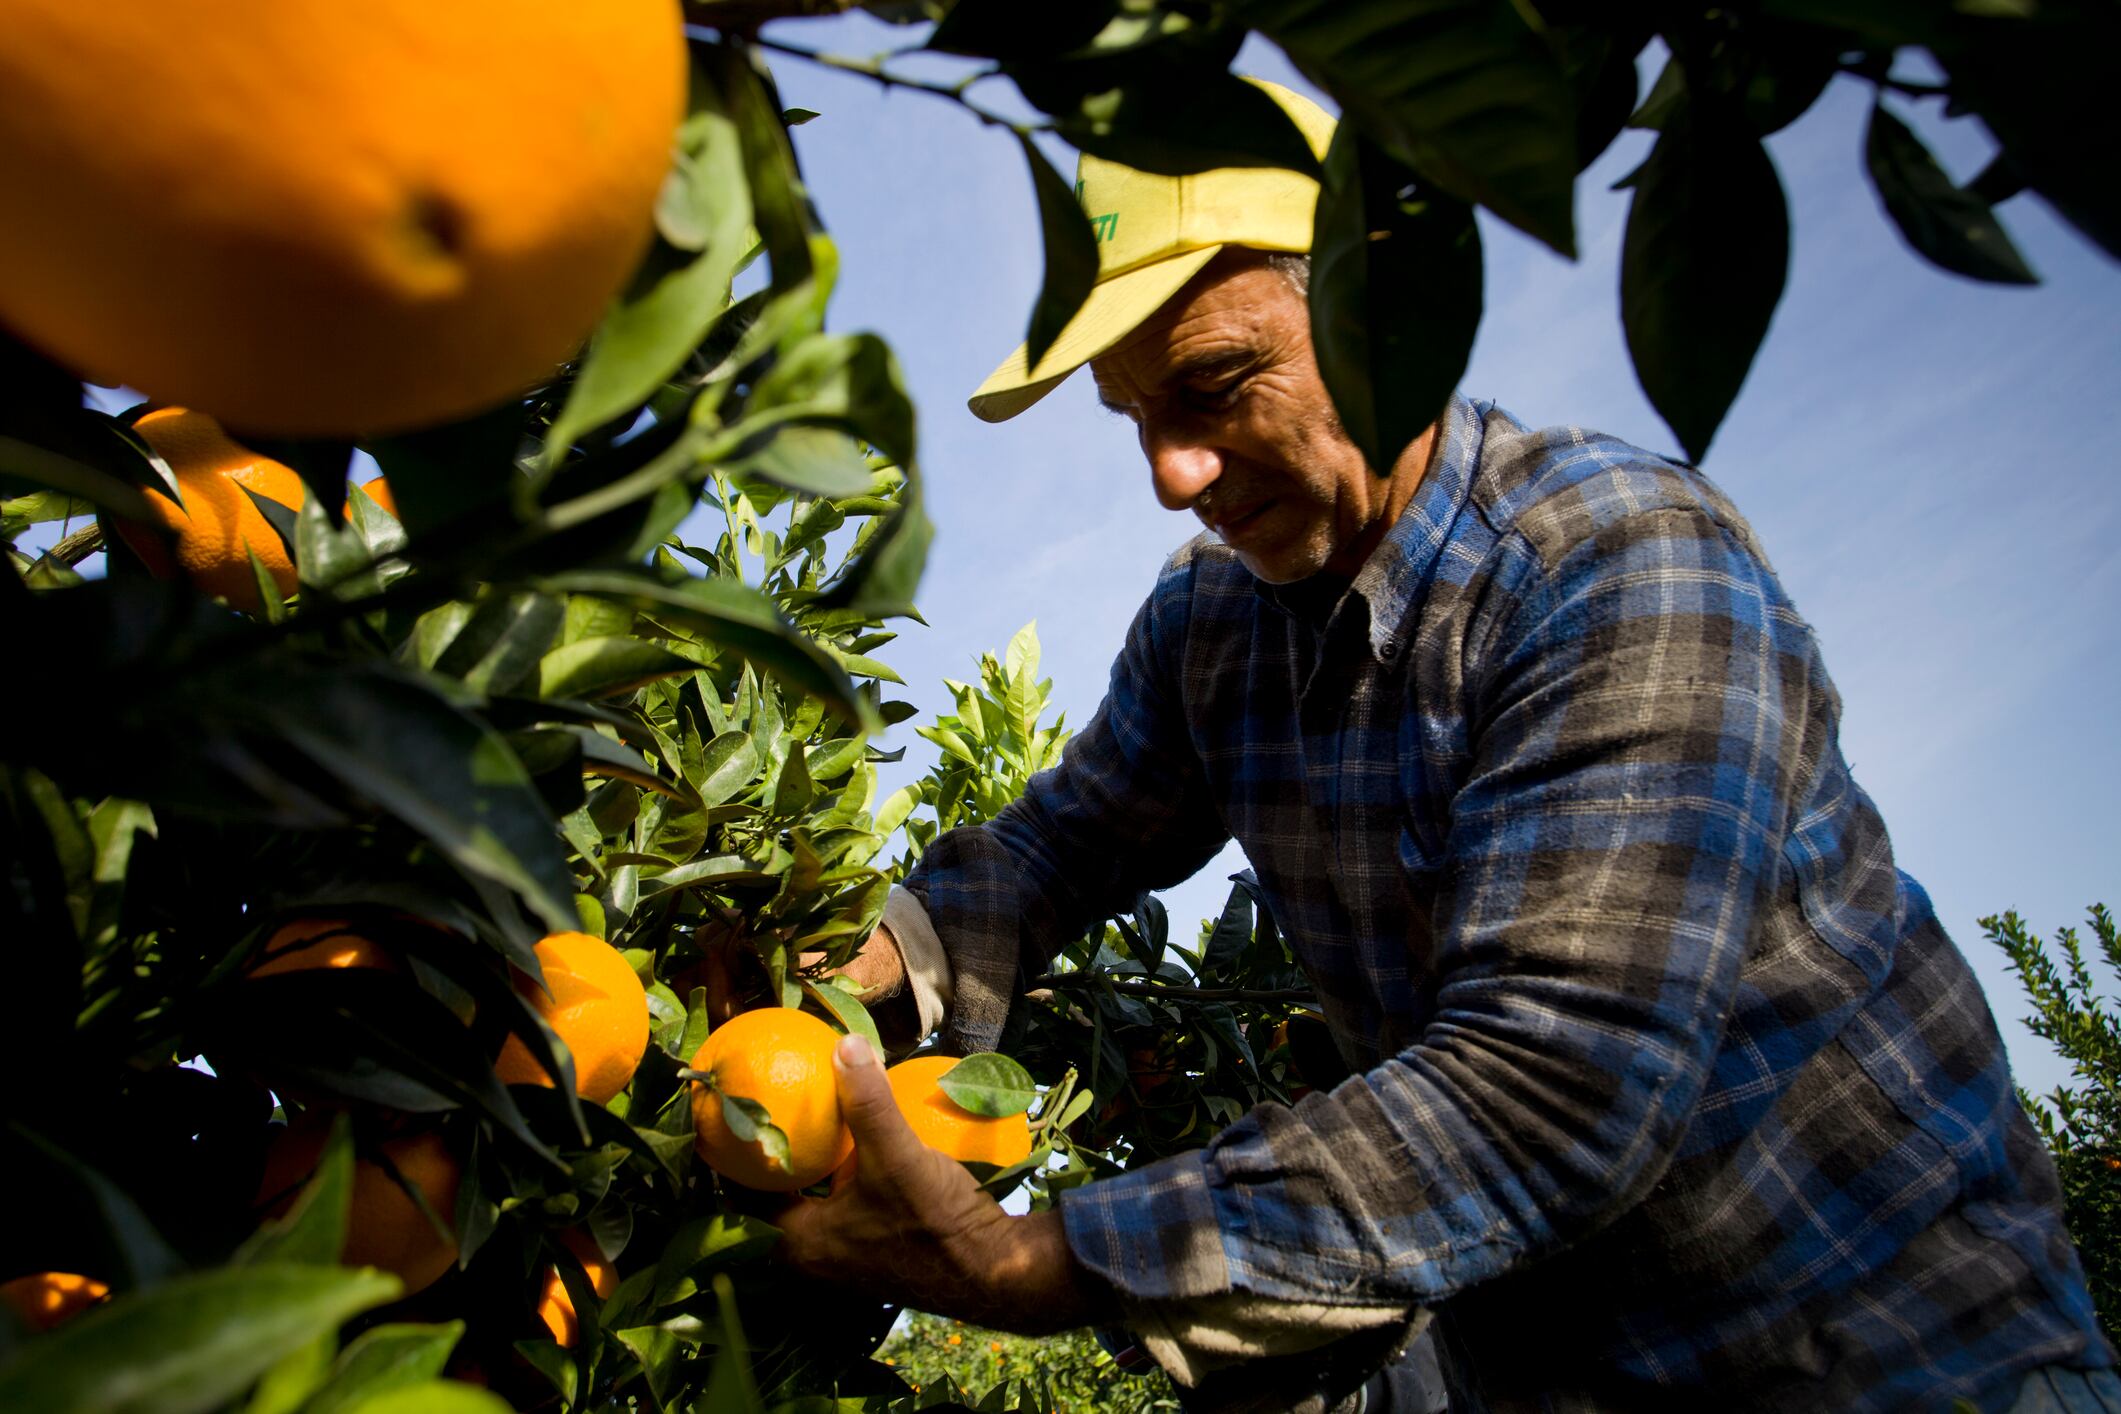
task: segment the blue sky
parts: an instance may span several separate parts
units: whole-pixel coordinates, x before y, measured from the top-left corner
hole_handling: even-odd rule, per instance
[[[2030,291],[1981,286],[1935,270],[1907,253],[1862,179],[1861,138],[1869,91],[1845,80],[1770,146],[1789,194],[1794,230],[1791,280],[1766,345],[1704,466],[1754,523],[1798,607],[1815,626],[1844,701],[1843,750],[1887,819],[1901,867],[1919,879],[1991,991],[2022,1081],[2041,1090],[2066,1077],[2059,1063],[2014,1020],[2027,1009],[1974,920],[2012,906],[2048,934],[2102,897],[2121,905],[2121,761],[2112,706],[2121,683],[2121,499],[2111,427],[2121,355],[2121,272],[2029,197],[2008,204],[2004,217],[2045,285]],[[926,620],[884,651],[926,716],[949,706],[940,682],[1035,618],[1059,705],[1078,726],[1094,711],[1120,638],[1165,555],[1191,533],[1192,521],[1157,507],[1129,425],[1097,410],[1082,376],[1012,423],[989,427],[966,412],[963,398],[1021,338],[1042,269],[1030,183],[1013,140],[932,97],[777,58],[784,102],[822,113],[796,133],[800,159],[843,262],[832,325],[881,331],[894,344],[915,396],[937,538],[919,599]],[[1605,189],[1641,157],[1646,136],[1630,133],[1579,185],[1580,262],[1570,265],[1496,223],[1487,223],[1487,314],[1464,387],[1531,422],[1594,426],[1659,451],[1676,445],[1636,387],[1618,325],[1617,260],[1627,200]],[[788,42],[864,55],[904,42],[907,32],[860,19],[775,26]],[[1987,157],[1979,129],[1916,113],[1918,127],[1950,170],[1965,177]],[[1235,849],[1168,898],[1176,924],[1219,911]],[[1308,90],[1277,52],[1255,40],[1239,67]],[[899,780],[926,768],[933,750],[903,727],[885,744],[911,747]],[[1014,95],[996,83],[974,93],[1000,108]]]

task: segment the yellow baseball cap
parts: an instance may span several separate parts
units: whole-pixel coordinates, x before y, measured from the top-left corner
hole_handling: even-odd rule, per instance
[[[1175,177],[1150,174],[1085,154],[1078,163],[1077,192],[1093,225],[1100,270],[1088,299],[1033,368],[1022,345],[969,398],[970,410],[984,421],[1001,422],[1029,408],[1085,363],[1121,342],[1178,291],[1227,244],[1273,251],[1307,252],[1311,247],[1318,181],[1283,167],[1224,168]],[[1278,85],[1253,79],[1290,117],[1318,157],[1324,158],[1336,121],[1310,100]]]

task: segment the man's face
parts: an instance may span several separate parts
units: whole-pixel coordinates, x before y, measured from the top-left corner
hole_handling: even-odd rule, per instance
[[[1427,437],[1412,446],[1413,474],[1386,478],[1374,474],[1335,417],[1313,355],[1306,299],[1256,251],[1227,250],[1124,342],[1090,363],[1103,405],[1135,422],[1159,502],[1171,510],[1191,510],[1232,549],[1251,573],[1272,584],[1290,583],[1327,569],[1351,577],[1407,503],[1426,459]]]

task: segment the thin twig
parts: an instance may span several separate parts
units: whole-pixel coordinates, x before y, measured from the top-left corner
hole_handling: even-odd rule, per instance
[[[953,84],[936,83],[889,72],[877,59],[861,59],[815,50],[760,36],[752,36],[748,42],[759,48],[801,59],[825,67],[871,79],[882,86],[902,88],[946,99],[956,103],[984,124],[1005,128],[1022,136],[1040,129],[1007,118],[970,100],[964,94],[972,85],[999,72],[996,68],[983,69]]]
[[[82,560],[104,548],[103,528],[98,524],[92,523],[66,536],[51,547],[46,557],[69,567],[75,566]]]

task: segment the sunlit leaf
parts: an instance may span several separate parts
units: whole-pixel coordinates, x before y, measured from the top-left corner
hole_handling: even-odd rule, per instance
[[[1037,1099],[1036,1084],[1019,1062],[998,1053],[988,1052],[967,1057],[945,1072],[939,1082],[940,1088],[957,1104],[977,1115],[999,1118],[1026,1112]]]

